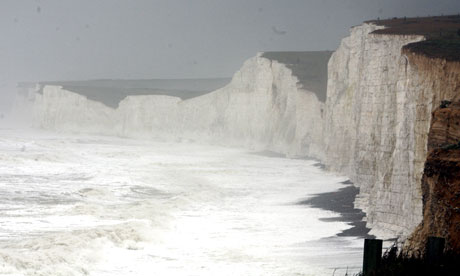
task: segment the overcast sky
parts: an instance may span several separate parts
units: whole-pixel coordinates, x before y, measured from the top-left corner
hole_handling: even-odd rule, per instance
[[[0,69],[0,110],[10,104],[16,81],[61,80],[73,80],[103,78],[177,78],[230,77],[240,67],[244,60],[261,51],[278,51],[335,50],[350,27],[369,19],[390,17],[435,15],[460,13],[460,0],[252,0],[91,0],[0,0]]]

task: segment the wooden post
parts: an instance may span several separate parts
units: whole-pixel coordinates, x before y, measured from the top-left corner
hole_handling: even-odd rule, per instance
[[[381,259],[382,255],[382,247],[383,241],[378,239],[365,239],[364,243],[364,247],[363,270],[363,275],[366,276],[376,269],[377,269],[380,264]]]
[[[429,264],[439,264],[441,258],[443,254],[445,244],[445,240],[444,238],[436,237],[428,237],[427,243],[426,246],[426,258]]]

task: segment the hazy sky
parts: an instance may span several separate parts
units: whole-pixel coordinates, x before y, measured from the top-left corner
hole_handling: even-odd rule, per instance
[[[0,32],[2,36],[0,43],[0,109],[10,104],[16,81],[59,80],[69,80],[103,78],[174,78],[229,77],[241,66],[242,62],[259,51],[282,50],[335,50],[341,38],[347,35],[350,26],[357,25],[365,20],[379,17],[436,15],[460,13],[460,0],[249,0],[105,0],[0,0]]]

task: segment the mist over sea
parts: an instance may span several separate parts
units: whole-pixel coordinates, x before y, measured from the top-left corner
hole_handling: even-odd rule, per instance
[[[2,128],[0,134],[0,275],[261,275],[333,275],[344,275],[348,267],[348,272],[359,270],[362,258],[362,240],[354,237],[336,237],[338,233],[350,227],[346,222],[323,220],[340,214],[297,204],[315,194],[338,190],[346,178],[326,172],[314,165],[315,161],[269,157],[250,153],[244,150],[200,145],[190,142],[166,143],[98,136],[60,134],[37,131],[20,131]]]

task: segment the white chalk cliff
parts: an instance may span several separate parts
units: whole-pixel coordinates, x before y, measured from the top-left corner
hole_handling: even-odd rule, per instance
[[[53,130],[163,139],[191,139],[204,142],[247,147],[256,150],[270,150],[293,156],[308,156],[320,159],[329,169],[347,175],[361,190],[356,203],[367,213],[367,220],[373,234],[383,237],[408,236],[422,219],[422,198],[420,185],[427,149],[427,137],[433,108],[442,100],[453,99],[455,89],[445,90],[441,96],[436,86],[437,78],[428,78],[418,63],[413,63],[402,49],[403,45],[425,39],[421,36],[371,34],[371,32],[382,27],[367,23],[351,29],[351,35],[343,40],[339,48],[332,56],[328,65],[327,101],[321,102],[314,91],[310,91],[298,84],[298,79],[287,65],[265,57],[260,54],[246,61],[227,86],[205,95],[185,100],[176,97],[161,95],[128,96],[120,102],[118,108],[112,108],[55,85],[46,85],[39,94],[37,89],[31,92],[35,98],[33,107],[37,126]]]
[[[248,147],[257,150],[271,150],[294,156],[307,156],[322,157],[322,111],[325,105],[319,101],[314,93],[299,87],[297,79],[285,65],[258,55],[246,61],[242,68],[236,73],[229,85],[205,95],[185,100],[175,97],[164,95],[129,96],[122,100],[116,109],[107,106],[102,103],[90,100],[83,96],[55,85],[45,85],[39,94],[35,87],[34,115],[36,126],[51,130],[104,134],[132,137],[167,139],[190,139],[205,142]]]
[[[371,233],[386,237],[405,235],[410,234],[422,219],[422,196],[419,188],[423,163],[416,163],[416,156],[423,150],[416,145],[415,127],[416,123],[416,97],[408,85],[414,76],[407,59],[401,52],[403,45],[422,40],[424,37],[416,36],[377,35],[370,33],[380,27],[368,23],[352,29],[351,35],[343,40],[341,45],[331,58],[329,66],[328,94],[325,125],[326,141],[326,163],[330,169],[345,173],[361,189],[357,205],[366,211],[368,224],[372,229]]]

